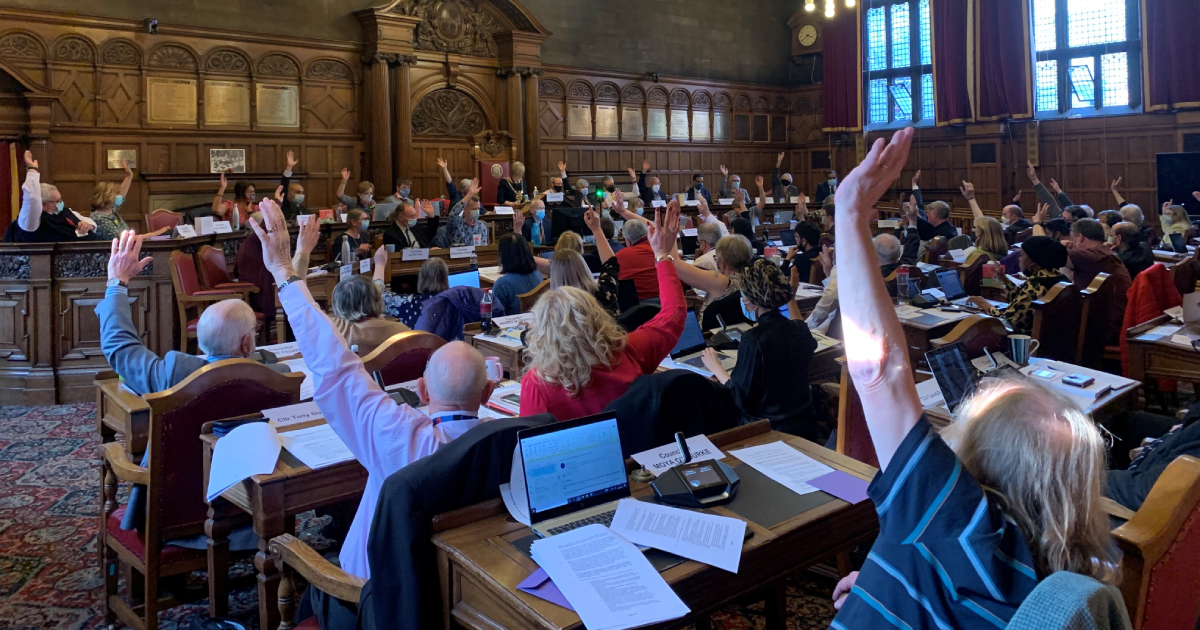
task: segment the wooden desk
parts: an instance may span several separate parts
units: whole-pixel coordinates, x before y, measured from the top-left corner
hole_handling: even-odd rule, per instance
[[[103,443],[115,441],[117,436],[124,436],[125,451],[132,461],[140,462],[140,454],[144,453],[147,447],[150,416],[150,408],[142,397],[121,386],[121,381],[113,372],[101,372],[95,382],[97,405],[96,411],[97,429]]]
[[[913,319],[900,319],[910,354],[910,361],[914,367],[923,361],[925,352],[931,348],[930,340],[941,337],[950,332],[962,319],[947,320],[931,315],[923,315]]]
[[[402,251],[397,251],[389,255],[386,275],[389,279],[396,276],[416,276],[425,261],[404,261]],[[438,248],[430,248],[429,253],[429,258],[440,258],[444,260],[449,268],[450,274],[470,270],[471,261],[470,257],[458,258],[450,258],[450,249]],[[495,266],[499,264],[498,245],[494,243],[489,245],[476,247],[475,251],[478,267],[484,267]]]
[[[486,518],[434,535],[447,622],[478,630],[502,628],[573,629],[583,627],[577,614],[516,589],[517,585],[539,567],[511,545],[514,541],[530,535],[530,529],[510,519],[500,500],[468,508]],[[745,544],[737,575],[689,560],[661,574],[692,612],[688,617],[654,627],[682,627],[739,598],[779,582],[787,576],[871,538],[878,532],[878,522],[873,503],[868,500],[853,506],[836,498],[771,527],[749,521],[721,505],[708,512],[744,520],[753,535]],[[815,459],[864,479],[872,479],[876,469],[791,435],[771,431],[768,422],[762,421],[709,436],[727,454],[723,461],[735,466],[741,463],[729,454],[730,450],[782,440]],[[768,608],[767,628],[784,628],[785,611]],[[640,498],[654,492],[648,485],[631,481],[633,495]],[[637,467],[627,461],[627,471]],[[453,518],[453,513],[438,518]]]
[[[1128,330],[1128,342],[1130,378],[1143,383],[1149,378],[1161,378],[1194,382],[1200,382],[1200,353],[1191,347],[1172,342],[1169,335],[1161,338],[1153,337],[1147,334],[1151,329],[1167,324],[1170,320],[1165,314],[1157,318]],[[1186,335],[1192,338],[1200,338],[1200,324],[1193,323],[1182,327],[1176,334]]]
[[[1124,412],[1133,410],[1137,402],[1138,384],[1133,384],[1117,390],[1111,390],[1099,398],[1083,411],[1098,425],[1105,426],[1109,425],[1112,418]],[[925,408],[925,413],[934,427],[939,429],[954,421],[943,406]],[[1056,363],[1066,364],[1060,361]]]
[[[501,363],[510,379],[518,381],[520,380],[526,366],[524,348],[515,348],[498,342],[481,335],[481,328],[478,322],[464,325],[464,341],[470,344],[486,357],[499,357]]]
[[[345,514],[351,518],[365,488],[368,476],[367,471],[355,460],[334,465],[314,471],[306,466],[285,449],[281,453],[275,469],[270,475],[257,475],[230,488],[210,505],[206,533],[208,537],[210,576],[210,592],[213,579],[225,579],[228,565],[228,537],[235,512],[230,511],[230,506],[251,515],[253,530],[260,538],[259,549],[254,561],[258,574],[259,628],[275,628],[279,625],[277,598],[279,575],[268,549],[269,540],[284,533],[294,533],[295,515],[312,509],[339,504],[348,504]],[[206,487],[211,464],[213,448],[218,439],[209,429],[200,437],[203,447],[203,473]],[[324,418],[278,429],[282,432],[324,424]],[[210,599],[210,614],[218,614],[224,602],[215,604]]]

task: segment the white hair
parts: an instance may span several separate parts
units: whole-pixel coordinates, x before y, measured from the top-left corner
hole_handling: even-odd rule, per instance
[[[898,238],[889,234],[883,234],[876,237],[873,242],[881,266],[898,262],[902,254],[902,245]]]
[[[1144,214],[1139,206],[1132,204],[1127,204],[1119,210],[1120,213],[1124,221],[1132,223],[1140,229],[1144,222]]]
[[[40,184],[41,194],[42,201],[46,201],[52,193],[59,193],[59,189],[55,185],[44,183]]]
[[[472,179],[464,179],[459,182],[459,188],[461,192],[465,193],[470,187],[472,183]]]
[[[623,225],[622,230],[626,243],[630,245],[635,244],[644,239],[648,236],[648,230],[644,222],[637,220],[628,220]]]
[[[697,235],[698,241],[707,243],[711,247],[715,247],[718,241],[722,238],[719,226],[713,223],[702,223],[697,228]]]
[[[435,351],[426,365],[424,375],[426,391],[431,401],[439,404],[457,406],[479,404],[484,389],[488,380],[485,360],[478,350],[465,342],[455,341],[447,344]]]
[[[242,341],[248,334],[252,341],[251,350],[253,350],[253,342],[257,320],[253,310],[242,300],[230,299],[218,302],[204,310],[197,325],[197,339],[200,350],[210,356],[245,356],[242,349]]]

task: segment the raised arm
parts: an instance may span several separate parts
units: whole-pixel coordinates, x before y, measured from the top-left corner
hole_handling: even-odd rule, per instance
[[[121,285],[107,287],[104,299],[95,307],[101,330],[101,349],[110,366],[126,381],[128,386],[140,395],[158,391],[161,385],[169,383],[173,366],[146,347],[137,332],[131,314],[127,287]],[[107,266],[109,279],[117,279],[126,284],[149,264],[151,257],[140,258],[142,239],[130,231],[124,231],[112,241],[110,257]]]
[[[603,232],[599,215],[593,210],[589,210],[585,212],[584,221],[593,234],[598,255],[602,264],[614,255],[611,246],[608,241]]]
[[[1126,200],[1123,197],[1118,191],[1118,187],[1122,180],[1122,177],[1119,177],[1111,183],[1110,189],[1115,199],[1118,208],[1124,205]],[[1196,196],[1198,200],[1200,200],[1200,196]]]
[[[1027,175],[1033,185],[1034,191],[1040,202],[1049,205],[1049,217],[1054,218],[1061,216],[1062,211],[1055,197],[1040,180],[1037,174],[1036,169],[1029,160],[1027,163]]]
[[[622,191],[618,190],[613,195],[613,205],[609,210],[616,213],[626,220],[640,221],[649,225],[651,222],[643,216],[640,216],[633,212],[629,211],[624,199],[624,195]]]
[[[1032,226],[1032,235],[1037,236],[1046,236],[1046,233],[1043,224],[1048,218],[1049,208],[1049,204],[1038,204],[1038,210],[1033,219]]]
[[[679,279],[685,284],[709,293],[716,292],[717,295],[721,295],[728,289],[730,281],[728,277],[716,271],[712,271],[696,267],[692,264],[684,261],[677,244],[674,253],[674,263]]]
[[[881,468],[886,470],[894,453],[923,413],[909,362],[905,336],[882,278],[871,240],[870,223],[873,206],[896,179],[906,164],[913,135],[912,127],[895,132],[890,145],[877,139],[863,162],[848,175],[836,193],[838,269],[840,277],[839,298],[849,372],[859,393],[867,422]]]
[[[133,176],[132,170],[128,165],[126,161],[122,159],[121,166],[125,172],[125,176],[120,187],[119,194],[122,198],[127,197],[131,184]]]
[[[807,220],[808,212],[807,207],[808,199],[805,193],[802,192],[798,195],[794,213],[794,219],[799,223]]]
[[[379,247],[373,257],[373,262],[374,266],[373,273],[373,281],[382,288],[387,281],[386,274],[386,267],[388,259],[388,253],[385,247]]]
[[[299,275],[306,276],[309,265],[309,261],[311,253],[319,239],[320,233],[320,223],[313,217],[299,227],[295,254],[292,261],[293,268]]]
[[[1057,182],[1052,177],[1049,181],[1051,191],[1054,195],[1057,202],[1061,207],[1066,207],[1074,205],[1069,196],[1065,193]]]
[[[36,231],[39,227],[43,204],[41,190],[40,173],[37,161],[33,159],[31,151],[25,151],[24,158],[27,169],[25,182],[22,187],[23,197],[20,212],[18,218],[18,226],[23,230],[30,232]]]
[[[345,196],[345,191],[351,174],[348,168],[343,168],[341,171],[341,179],[335,195],[336,198],[340,199]]]
[[[226,170],[220,173],[219,188],[213,200],[211,208],[213,213],[219,216],[224,215],[224,195],[227,188]]]
[[[972,210],[973,216],[976,219],[983,218],[984,214],[977,202],[975,196],[975,190],[973,184],[964,180],[960,189],[960,190],[964,197],[968,202]]]
[[[758,199],[755,205],[756,210],[755,215],[761,215],[762,210],[765,208],[766,202],[765,183],[762,175],[757,175],[755,180],[759,193]]]
[[[435,160],[441,172],[446,183],[453,183],[452,178],[448,169],[448,163],[443,158],[439,157]]]

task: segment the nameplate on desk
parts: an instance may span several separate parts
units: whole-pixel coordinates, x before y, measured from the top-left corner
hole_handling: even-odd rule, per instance
[[[800,198],[797,196],[793,196],[791,197],[790,198],[790,203],[795,204],[799,203]]]
[[[900,219],[890,219],[888,220],[878,220],[878,227],[881,229],[895,229],[900,227]]]
[[[564,193],[560,192],[552,192],[546,194],[545,202],[550,203],[559,203],[564,201]]]
[[[693,237],[697,236],[698,232],[697,228],[686,228],[682,230],[682,235],[686,237]]]
[[[296,216],[297,224],[301,226],[307,224],[311,220],[313,215],[302,214]]]
[[[428,259],[430,251],[428,248],[411,248],[402,250],[402,261],[423,261]]]
[[[214,231],[213,227],[214,221],[212,217],[201,217],[195,219],[194,228],[199,235],[211,235]]]
[[[734,202],[734,198],[718,198],[718,205],[731,206]]]
[[[359,264],[359,273],[369,273],[371,270],[371,259],[362,259]]]
[[[344,223],[347,221],[347,214],[340,214],[340,220],[343,224]]]
[[[340,273],[339,280],[347,278],[352,275],[353,271],[353,264],[348,264],[340,267]]]
[[[233,231],[231,223],[228,221],[217,221],[212,223],[213,232],[218,234],[223,233],[230,233]]]
[[[462,246],[460,247],[450,247],[450,258],[454,259],[469,258],[475,251],[475,246]]]
[[[494,211],[496,215],[507,215],[509,216],[514,215],[514,208],[507,206],[495,206]]]
[[[175,226],[178,236],[182,238],[189,238],[196,237],[197,234],[193,226],[184,224],[179,224]]]
[[[661,207],[666,207],[667,204],[665,200],[657,199],[652,201],[651,205],[656,208]]]

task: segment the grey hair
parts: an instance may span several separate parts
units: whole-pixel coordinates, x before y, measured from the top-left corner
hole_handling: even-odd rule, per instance
[[[434,352],[425,367],[424,376],[426,389],[431,402],[453,405],[478,405],[488,380],[484,357],[473,346],[461,341],[455,341],[446,344]]]
[[[55,193],[60,191],[55,185],[44,183],[40,184],[41,194],[42,200],[45,201],[47,200],[50,194]]]
[[[334,289],[331,302],[334,315],[349,322],[356,322],[381,316],[383,311],[382,295],[379,289],[372,280],[363,275],[351,275],[338,283]]]
[[[949,219],[951,212],[951,208],[946,202],[940,201],[933,201],[926,206],[927,214],[935,215],[939,218],[945,220]]]
[[[575,181],[575,188],[578,189],[582,187],[589,187],[590,185],[587,179],[580,178]]]
[[[417,289],[419,294],[434,295],[448,290],[448,267],[445,261],[440,258],[430,258],[425,261],[420,268],[418,276]]]
[[[459,186],[460,192],[465,193],[470,187],[472,183],[472,179],[467,178],[459,181]]]
[[[754,249],[750,242],[745,236],[738,234],[731,234],[718,240],[714,256],[717,262],[724,266],[729,274],[738,274],[753,262]]]
[[[697,235],[698,241],[708,243],[710,247],[714,247],[721,238],[720,228],[717,224],[709,223],[702,223],[697,228]]]
[[[257,323],[256,317],[250,306],[240,299],[230,299],[218,302],[204,310],[197,325],[197,343],[202,352],[210,356],[245,356],[242,351],[242,341],[248,334],[251,338],[253,347],[254,334]]]
[[[894,264],[899,261],[902,255],[902,245],[898,238],[889,234],[882,234],[873,239],[874,247],[878,257],[880,265]]]
[[[1133,204],[1129,204],[1122,207],[1119,211],[1124,221],[1132,223],[1140,228],[1144,225],[1144,214],[1139,206]]]
[[[639,242],[648,236],[648,230],[646,224],[639,220],[627,220],[622,227],[622,232],[627,244],[631,245]]]

